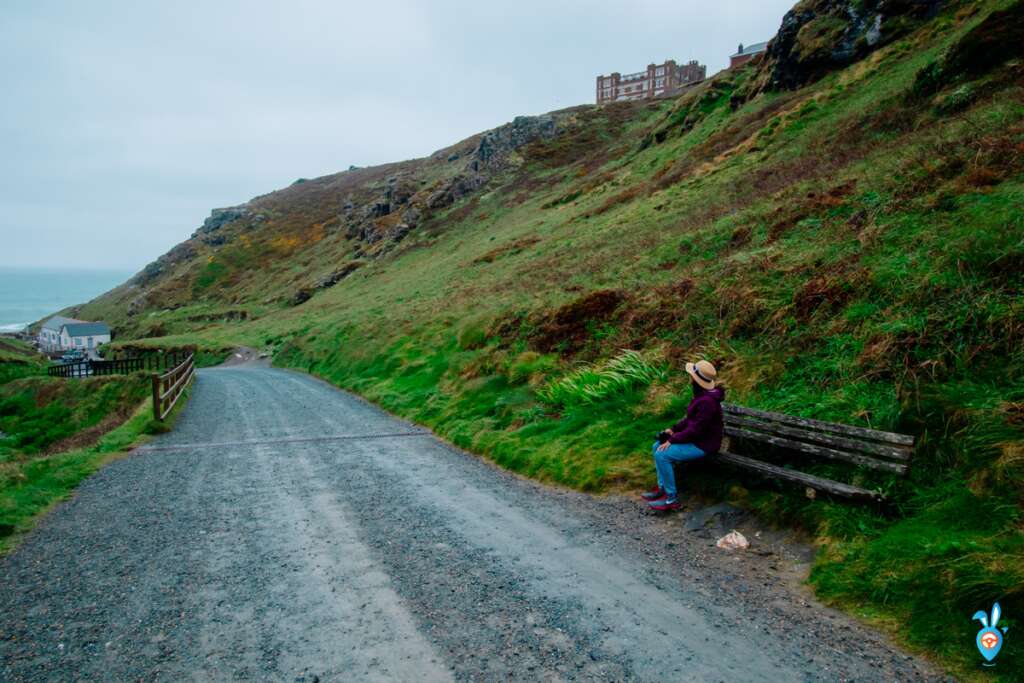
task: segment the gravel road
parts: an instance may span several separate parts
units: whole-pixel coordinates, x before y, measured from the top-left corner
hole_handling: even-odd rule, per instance
[[[754,539],[751,551],[732,553],[715,548],[713,538],[683,530],[688,516],[652,517],[636,501],[621,497],[598,498],[538,485],[493,467],[356,398],[307,376],[251,363],[200,371],[191,402],[174,429],[89,479],[10,555],[0,560],[0,681],[99,680],[446,681],[450,680],[837,681],[944,680],[936,670],[844,616],[817,604],[799,582],[807,554],[770,531]]]

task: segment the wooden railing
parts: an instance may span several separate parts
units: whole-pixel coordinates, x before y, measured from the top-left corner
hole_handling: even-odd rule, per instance
[[[190,353],[183,361],[164,374],[152,374],[152,393],[154,418],[159,421],[163,421],[173,408],[183,392],[194,377],[195,373],[194,354]]]
[[[87,360],[76,363],[72,363],[53,365],[47,368],[48,376],[67,378],[79,378],[93,376],[124,374],[145,371],[158,371],[179,365],[189,354],[180,350],[163,354],[152,353],[144,356],[111,360]]]

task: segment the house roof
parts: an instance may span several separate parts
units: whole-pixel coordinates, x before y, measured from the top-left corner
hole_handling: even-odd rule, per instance
[[[54,316],[43,323],[42,328],[54,331],[58,333],[65,324],[77,323],[84,322],[76,319],[59,316]]]
[[[62,327],[67,330],[68,335],[72,337],[106,335],[110,334],[110,327],[104,322],[78,322],[74,323],[67,323]]]
[[[746,46],[739,52],[736,53],[730,56],[735,57],[758,54],[766,51],[767,47],[768,41],[764,41]]]

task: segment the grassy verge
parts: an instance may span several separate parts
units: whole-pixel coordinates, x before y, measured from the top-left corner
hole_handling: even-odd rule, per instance
[[[17,458],[87,446],[125,420],[137,404],[147,396],[147,378],[141,374],[121,376],[104,376],[70,380],[48,377],[26,377],[0,385],[0,428],[5,436],[0,442],[0,463]]]
[[[150,434],[165,431],[171,427],[188,401],[191,387],[163,424],[152,420],[152,405],[148,400],[140,403],[125,422],[100,438],[94,445],[47,456],[9,463],[0,474],[0,556],[13,549],[26,532],[30,531],[42,516],[55,505],[68,497],[81,482],[106,464],[146,441]]]

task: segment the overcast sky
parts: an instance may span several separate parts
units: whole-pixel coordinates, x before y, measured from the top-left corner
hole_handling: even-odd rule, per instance
[[[315,177],[347,168],[418,157],[523,114],[534,114],[593,101],[596,74],[640,71],[653,61],[699,59],[712,74],[725,66],[738,44],[770,39],[794,0],[639,0],[607,3],[540,0],[509,2],[429,0],[234,2],[175,0],[89,1],[4,0],[0,9],[0,56],[3,105],[0,109],[0,266],[140,269],[197,228],[211,208],[236,204],[304,177]]]

